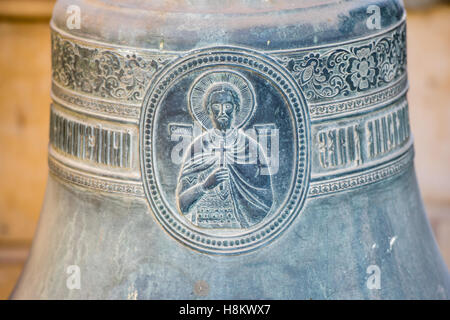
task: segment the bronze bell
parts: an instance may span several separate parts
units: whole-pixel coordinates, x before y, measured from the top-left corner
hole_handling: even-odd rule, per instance
[[[49,175],[45,200],[30,257],[11,298],[20,299],[344,299],[449,299],[450,279],[425,214],[413,166],[413,142],[408,121],[405,11],[400,0],[379,0],[373,6],[364,1],[322,1],[204,0],[177,1],[58,0],[52,19],[52,97],[49,146]]]

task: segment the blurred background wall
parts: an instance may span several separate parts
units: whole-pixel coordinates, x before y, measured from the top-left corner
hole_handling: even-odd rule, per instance
[[[51,63],[49,21],[54,0],[0,0],[0,299],[7,298],[21,272],[35,231],[44,194],[47,175],[47,152],[50,96]],[[446,262],[450,266],[450,87],[450,5],[448,1],[428,0],[405,0],[408,10],[408,61],[410,86],[409,99],[411,126],[415,141],[417,175],[432,226]]]
[[[44,194],[47,175],[47,159],[46,152],[48,140],[51,65],[50,54],[50,34],[48,25],[54,0],[0,0],[0,298],[7,298],[19,275],[28,252],[37,223]]]

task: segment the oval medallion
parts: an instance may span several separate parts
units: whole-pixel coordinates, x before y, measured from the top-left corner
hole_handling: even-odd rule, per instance
[[[306,196],[309,183],[309,120],[305,101],[295,81],[282,66],[269,57],[247,49],[232,47],[221,47],[198,50],[173,62],[155,76],[144,100],[140,126],[141,132],[141,167],[146,196],[156,218],[169,234],[189,247],[206,253],[233,254],[254,250],[279,236],[300,212]]]

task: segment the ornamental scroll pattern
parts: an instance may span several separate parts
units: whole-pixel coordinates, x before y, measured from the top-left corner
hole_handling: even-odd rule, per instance
[[[340,45],[333,48],[318,48],[313,51],[303,50],[290,53],[273,53],[274,57],[293,74],[309,103],[322,103],[330,100],[343,99],[382,88],[394,82],[406,73],[406,30],[404,22],[398,27],[375,38]],[[65,38],[53,31],[52,36],[52,55],[53,79],[62,87],[101,98],[111,98],[119,101],[138,104],[142,101],[150,80],[157,71],[178,56],[171,54],[151,53],[140,50],[130,50],[103,48]]]
[[[52,57],[53,79],[60,85],[66,88],[101,98],[111,98],[125,102],[136,103],[142,101],[145,90],[155,72],[176,56],[169,55],[137,53],[126,50],[111,49],[84,46],[72,40],[65,39],[53,31],[52,36]]]
[[[400,78],[406,71],[406,27],[403,23],[397,28],[382,36],[355,43],[347,44],[332,49],[327,48],[290,54],[285,54],[278,56],[278,61],[286,67],[295,77],[303,91],[308,102],[315,103],[323,102],[329,99],[337,99],[349,97],[355,94],[359,94],[385,86]]]

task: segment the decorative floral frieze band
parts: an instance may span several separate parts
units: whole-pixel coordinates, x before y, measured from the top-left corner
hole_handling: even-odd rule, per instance
[[[398,27],[380,36],[329,48],[320,48],[313,50],[302,50],[289,53],[280,53],[278,59],[296,78],[309,103],[319,103],[332,100],[343,99],[381,88],[386,86],[403,76],[406,72],[406,32],[405,23],[401,23]]]
[[[406,69],[405,23],[403,22],[394,28],[376,37],[364,39],[329,47],[310,48],[283,52],[265,52],[278,61],[294,76],[307,100],[312,120],[347,114],[382,103],[386,103],[404,92],[407,88]],[[176,54],[134,48],[110,47],[75,38],[53,30],[52,35],[53,96],[73,105],[101,115],[123,117],[127,119],[138,119],[143,98],[154,74],[171,61],[187,53],[181,52]]]
[[[175,57],[169,54],[138,52],[134,50],[101,47],[71,39],[64,38],[61,34],[52,31],[52,58],[53,80],[63,87],[78,92],[101,98],[113,99],[122,102],[141,102],[152,75],[167,63]]]

